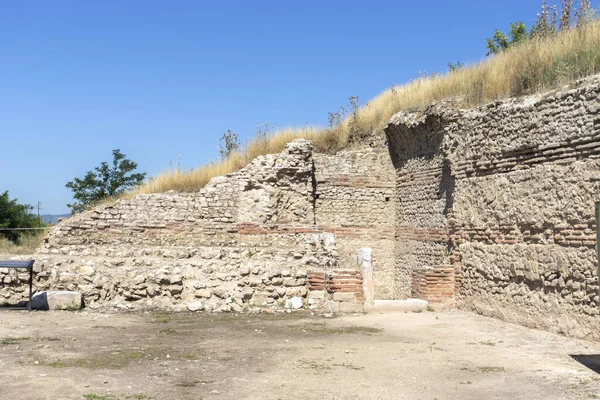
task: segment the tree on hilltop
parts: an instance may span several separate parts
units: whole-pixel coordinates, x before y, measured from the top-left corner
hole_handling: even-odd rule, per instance
[[[72,181],[68,182],[65,186],[73,191],[73,197],[77,202],[67,205],[74,214],[84,211],[91,206],[109,197],[117,196],[142,183],[147,174],[145,173],[133,173],[137,168],[137,164],[129,159],[117,149],[112,151],[113,156],[112,167],[106,162],[103,162],[93,170],[87,172],[83,179],[76,178]]]
[[[4,229],[25,228],[39,228],[44,226],[42,219],[33,213],[33,207],[30,205],[18,203],[18,199],[10,199],[8,191],[6,191],[0,195],[0,228]],[[15,230],[0,230],[0,235],[17,244],[21,236],[27,234],[31,234],[31,232]]]
[[[576,26],[580,26],[593,21],[596,17],[596,11],[592,6],[589,0],[580,0],[577,9],[574,4],[574,0],[560,0],[560,14],[557,7],[548,5],[546,0],[542,0],[541,11],[537,15],[535,20],[529,32],[523,22],[511,23],[508,35],[499,30],[495,31],[493,37],[486,39],[486,47],[488,50],[487,56],[500,53],[515,45],[530,39],[542,39],[570,29]]]
[[[509,35],[507,35],[499,30],[495,30],[493,38],[486,38],[486,47],[488,51],[487,55],[497,54],[507,49],[512,46],[525,41],[529,37],[526,26],[523,22],[510,23]]]

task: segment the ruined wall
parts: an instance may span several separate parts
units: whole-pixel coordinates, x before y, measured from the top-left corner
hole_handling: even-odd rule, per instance
[[[257,307],[281,307],[289,298],[297,296],[303,298],[305,306],[329,308],[334,311],[360,311],[362,302],[362,279],[356,260],[358,248],[372,245],[381,251],[380,265],[391,264],[391,238],[384,247],[382,236],[392,234],[391,217],[379,215],[388,209],[393,185],[385,180],[383,163],[385,152],[366,151],[344,152],[338,156],[313,154],[310,141],[298,140],[288,145],[284,153],[259,157],[239,172],[214,179],[198,193],[167,193],[144,195],[97,208],[64,221],[51,231],[47,241],[36,253],[35,290],[73,290],[83,292],[86,305],[94,307],[107,305],[128,308],[202,309],[210,311],[240,311]],[[26,286],[16,271],[0,275],[0,301],[15,302],[23,299]],[[387,233],[377,226],[381,223],[387,223]],[[388,156],[388,174],[393,172]],[[381,288],[386,285],[383,274]]]
[[[419,294],[427,289],[426,272],[435,275],[429,282],[447,292],[453,281],[457,286],[456,300],[460,307],[508,320],[580,337],[600,338],[598,283],[595,244],[594,202],[600,200],[600,78],[592,77],[564,89],[533,97],[496,102],[474,110],[454,110],[443,104],[435,105],[420,113],[402,113],[394,117],[386,131],[398,174],[397,259],[406,264],[414,280],[404,283],[404,290]]]
[[[240,311],[248,307],[279,306],[292,296],[307,297],[307,272],[312,269],[327,272],[336,269],[335,244],[333,236],[313,228],[313,196],[312,147],[310,142],[300,140],[290,144],[282,154],[259,157],[238,173],[216,178],[198,193],[168,193],[136,196],[131,199],[96,208],[60,223],[51,233],[46,243],[36,254],[36,290],[74,290],[82,292],[88,306],[109,304],[130,308],[179,308]],[[11,292],[11,286],[3,286],[0,292],[5,298],[13,298],[19,294]]]
[[[24,269],[10,269],[0,268],[0,306],[14,305],[20,302],[25,302],[19,305],[25,306],[29,295],[29,271]],[[0,259],[7,260],[26,260],[31,258],[28,256],[18,256],[0,253]]]
[[[414,296],[434,300],[420,293],[423,289],[415,284],[425,278],[425,271],[434,272],[443,267],[448,253],[448,227],[447,214],[451,204],[452,178],[449,174],[449,166],[442,153],[440,147],[444,138],[442,123],[435,115],[424,117],[423,123],[404,119],[395,124],[391,124],[387,131],[393,139],[390,143],[390,154],[397,171],[396,177],[395,254],[395,271],[396,295],[399,299]]]
[[[316,187],[316,222],[319,228],[335,234],[338,255],[340,265],[356,266],[357,251],[364,246],[373,248],[375,297],[379,299],[395,299],[394,264],[394,219],[395,211],[394,182],[395,172],[386,148],[373,149],[341,152],[333,156],[318,154],[314,155]]]

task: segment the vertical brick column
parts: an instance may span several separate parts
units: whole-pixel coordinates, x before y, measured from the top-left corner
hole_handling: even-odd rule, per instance
[[[440,265],[442,266],[426,267],[413,269],[412,276],[412,284],[411,291],[413,297],[433,302],[440,302],[453,299],[456,291],[457,281],[456,266],[448,265]]]

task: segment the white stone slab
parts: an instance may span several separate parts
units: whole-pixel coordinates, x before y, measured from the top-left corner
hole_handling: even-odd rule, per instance
[[[405,300],[376,300],[364,303],[364,311],[369,313],[376,312],[404,312],[423,311],[427,310],[428,304],[427,300],[415,299],[409,299]]]

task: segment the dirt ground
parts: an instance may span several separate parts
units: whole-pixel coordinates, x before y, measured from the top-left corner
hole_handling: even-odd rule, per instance
[[[600,398],[600,376],[570,356],[600,354],[600,344],[571,339],[467,313],[451,311],[439,312],[373,314],[329,319],[302,313],[270,315],[137,314],[82,312],[35,312],[0,310],[0,399],[85,399],[98,400],[157,399],[507,399],[583,399]]]

